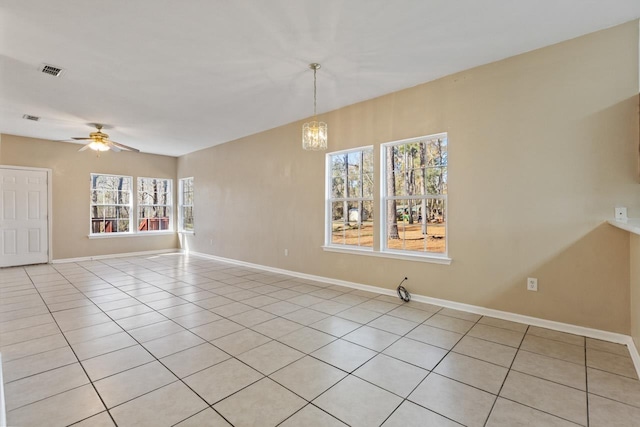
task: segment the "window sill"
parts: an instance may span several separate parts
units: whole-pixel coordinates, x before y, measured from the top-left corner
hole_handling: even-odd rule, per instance
[[[191,235],[195,235],[195,231],[182,230],[177,232],[180,234]]]
[[[350,248],[345,248],[333,246],[322,246],[322,250],[329,252],[344,253],[349,254],[369,256],[404,260],[421,262],[450,265],[453,259],[445,256],[427,255],[417,255],[402,253],[374,251],[370,249]]]
[[[106,239],[111,238],[134,237],[141,237],[163,235],[173,235],[177,232],[173,231],[149,231],[151,232],[128,233],[114,233],[92,234],[88,235],[88,239]]]

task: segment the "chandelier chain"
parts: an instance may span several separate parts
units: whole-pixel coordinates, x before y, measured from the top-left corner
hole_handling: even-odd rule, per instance
[[[314,119],[317,115],[316,111],[317,99],[317,84],[316,79],[317,67],[315,67],[313,68],[314,74]]]

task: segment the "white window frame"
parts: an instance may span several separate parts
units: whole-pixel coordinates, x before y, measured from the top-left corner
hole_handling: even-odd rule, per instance
[[[193,202],[195,194],[195,188],[194,186],[195,182],[194,177],[179,178],[178,199],[178,232],[188,234],[195,234],[195,214],[194,217],[194,225],[192,230],[185,230],[184,223],[183,208],[188,207],[194,208],[194,204]],[[184,183],[188,180],[190,180],[193,191],[192,199],[192,203],[188,205],[184,203]]]
[[[169,178],[149,177],[137,177],[136,182],[136,208],[135,206],[136,213],[136,227],[135,232],[144,234],[149,233],[168,233],[174,231],[173,220],[173,179]],[[157,180],[168,181],[168,204],[159,204],[155,205],[151,204],[139,204],[138,201],[141,189],[141,180]],[[140,218],[140,208],[143,207],[154,207],[152,206],[166,207],[168,212],[169,222],[169,228],[161,230],[139,230],[140,222],[142,218]]]
[[[332,203],[337,201],[350,202],[361,202],[370,201],[373,207],[374,201],[374,194],[369,197],[354,197],[332,198],[332,183],[331,156],[350,154],[356,152],[363,152],[370,149],[373,157],[374,153],[374,147],[370,145],[356,148],[327,153],[325,156],[325,248],[334,248],[347,251],[361,251],[372,252],[375,244],[375,240],[371,247],[367,246],[332,243]],[[375,215],[374,217],[374,229],[375,227]],[[350,215],[347,211],[346,215]]]
[[[380,246],[380,252],[391,256],[406,257],[415,259],[422,258],[436,262],[445,263],[450,263],[451,259],[448,257],[449,249],[449,228],[448,193],[441,195],[432,194],[407,196],[409,195],[393,196],[387,196],[387,168],[386,164],[388,147],[413,143],[425,140],[441,138],[447,139],[447,151],[449,142],[447,132],[429,135],[384,143],[380,145],[380,161],[381,169],[380,178],[380,202],[379,206],[380,210],[379,218]],[[440,199],[444,200],[445,236],[445,253],[391,249],[387,247],[387,202],[394,199],[399,200],[407,200]],[[447,160],[447,173],[449,164]]]
[[[133,208],[134,204],[133,199],[133,183],[134,185],[133,177],[124,175],[99,173],[90,173],[90,178],[89,182],[90,190],[89,195],[90,195],[89,218],[89,236],[93,237],[102,236],[114,236],[130,235],[134,234],[133,227],[134,222],[133,219]],[[92,194],[95,189],[93,187],[93,176],[108,176],[122,178],[126,178],[130,180],[129,191],[129,204],[126,205],[122,204],[94,204],[93,201]],[[110,232],[94,233],[92,225],[93,222],[92,213],[94,206],[116,206],[114,207],[125,206],[129,208],[129,232]]]

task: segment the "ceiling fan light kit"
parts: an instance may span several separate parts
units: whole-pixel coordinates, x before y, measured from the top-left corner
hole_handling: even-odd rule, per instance
[[[73,140],[88,140],[91,141],[77,151],[82,151],[89,149],[96,151],[98,155],[102,152],[110,150],[117,152],[123,150],[135,152],[139,152],[139,150],[111,140],[109,139],[109,135],[103,132],[102,131],[103,126],[99,124],[95,124],[97,131],[89,133],[89,137],[74,137]]]

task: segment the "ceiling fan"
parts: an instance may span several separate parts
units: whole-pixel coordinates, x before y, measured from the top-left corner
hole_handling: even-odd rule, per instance
[[[110,140],[108,134],[102,132],[103,126],[100,124],[95,124],[97,131],[89,133],[89,137],[73,137],[72,140],[88,140],[89,142],[77,151],[83,151],[90,148],[91,149],[99,152],[111,150],[118,152],[123,150],[135,152],[139,152],[139,150],[114,141]]]

